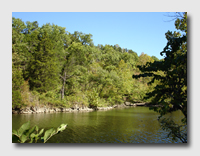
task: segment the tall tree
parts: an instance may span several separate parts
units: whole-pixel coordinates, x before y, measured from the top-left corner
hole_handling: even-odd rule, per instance
[[[25,60],[24,57],[23,48],[27,47],[26,46],[26,44],[24,40],[25,34],[24,36],[23,31],[26,27],[26,25],[20,19],[12,18],[12,107],[15,108],[19,108],[21,107],[23,103],[22,102],[21,91],[21,87],[24,81],[23,74],[22,70],[23,70],[22,66],[22,62]]]
[[[181,110],[184,116],[183,123],[186,124],[187,122],[187,13],[184,13],[182,18],[178,18],[175,22],[176,29],[183,32],[182,33],[178,32],[173,33],[169,31],[165,34],[168,41],[167,45],[161,53],[161,55],[165,55],[164,61],[156,61],[152,63],[149,63],[145,66],[139,66],[139,69],[144,73],[139,75],[133,75],[133,78],[136,78],[152,76],[154,77],[150,83],[151,85],[155,80],[159,80],[160,82],[155,88],[152,92],[148,93],[146,98],[153,98],[151,103],[162,105],[162,107],[153,107],[152,109],[159,112],[161,116],[172,111]],[[162,71],[163,73],[162,75],[157,71]]]
[[[60,32],[54,25],[52,26],[48,24],[47,24],[38,30],[37,37],[39,41],[37,47],[32,55],[32,57],[29,63],[28,76],[30,78],[29,82],[30,84],[30,88],[36,90],[40,92],[45,92],[56,88],[59,83],[60,79],[59,78],[59,74],[61,70],[63,59],[64,61],[64,45],[61,39],[60,38]]]

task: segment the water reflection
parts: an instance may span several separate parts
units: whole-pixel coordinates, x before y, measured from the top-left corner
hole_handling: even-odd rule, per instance
[[[161,130],[159,123],[157,120],[159,114],[151,110],[146,107],[131,107],[133,108],[114,109],[106,111],[83,112],[75,113],[52,113],[30,114],[23,114],[19,115],[13,114],[12,121],[13,129],[17,129],[24,123],[30,120],[31,122],[31,126],[37,125],[41,128],[47,129],[51,127],[58,127],[62,123],[67,123],[68,125],[67,129],[63,132],[51,138],[48,142],[73,143],[174,143],[170,138],[166,139],[167,132]],[[170,115],[176,120],[180,122],[182,115],[180,112],[176,112]]]

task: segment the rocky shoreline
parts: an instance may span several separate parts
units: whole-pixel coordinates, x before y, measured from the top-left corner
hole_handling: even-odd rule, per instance
[[[137,103],[125,102],[122,104],[115,105],[108,107],[101,107],[93,108],[89,108],[85,106],[80,106],[76,105],[70,108],[61,108],[49,106],[32,106],[26,107],[16,110],[13,109],[12,112],[12,114],[28,114],[43,113],[47,113],[64,112],[86,112],[98,110],[109,110],[115,108],[127,107],[132,106],[148,106],[146,107],[153,106],[146,103]]]
[[[12,110],[12,114],[28,114],[47,113],[64,112],[86,112],[98,110],[109,110],[117,107],[119,106],[112,107],[114,106],[106,107],[101,107],[93,108],[83,107],[79,107],[63,108],[50,107],[46,106],[30,106],[32,107],[27,107],[20,109],[16,110]]]

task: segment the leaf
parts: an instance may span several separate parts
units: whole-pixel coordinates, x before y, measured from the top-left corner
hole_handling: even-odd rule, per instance
[[[44,142],[44,137],[41,137],[41,141]]]
[[[34,127],[33,127],[30,129],[29,130],[26,134],[28,136],[32,133],[33,133],[36,127],[35,125]]]
[[[32,137],[29,143],[32,143],[33,142],[33,138]]]
[[[27,140],[27,136],[23,134],[22,135],[20,138],[22,144],[23,143]]]
[[[38,133],[39,128],[36,124],[35,128]]]
[[[33,133],[29,136],[32,138],[34,138],[35,137],[35,133]]]
[[[29,121],[25,123],[19,128],[18,132],[18,136],[21,137],[21,136],[24,132],[30,128],[30,121]]]
[[[57,128],[57,132],[61,131],[61,132],[66,129],[67,125],[68,124],[62,124]]]
[[[42,134],[44,131],[44,129],[41,129],[38,135],[38,136]]]
[[[47,130],[44,135],[44,143],[55,133],[55,129],[54,128],[50,128],[52,129]]]
[[[18,134],[16,130],[12,130],[12,134],[16,135],[17,137],[18,135]]]

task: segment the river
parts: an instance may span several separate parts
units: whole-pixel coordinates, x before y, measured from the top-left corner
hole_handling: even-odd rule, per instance
[[[40,129],[43,128],[48,129],[52,127],[57,128],[60,124],[65,123],[69,124],[66,130],[56,135],[49,139],[47,143],[179,143],[179,141],[175,142],[170,138],[166,138],[168,133],[162,130],[157,119],[159,114],[151,110],[147,107],[131,107],[127,108],[118,108],[105,111],[81,112],[65,113],[67,112],[53,113],[29,114],[12,114],[12,129],[17,129],[24,123],[30,120],[31,126],[38,125]],[[180,111],[178,111],[168,115],[173,117],[178,123],[183,116]]]

